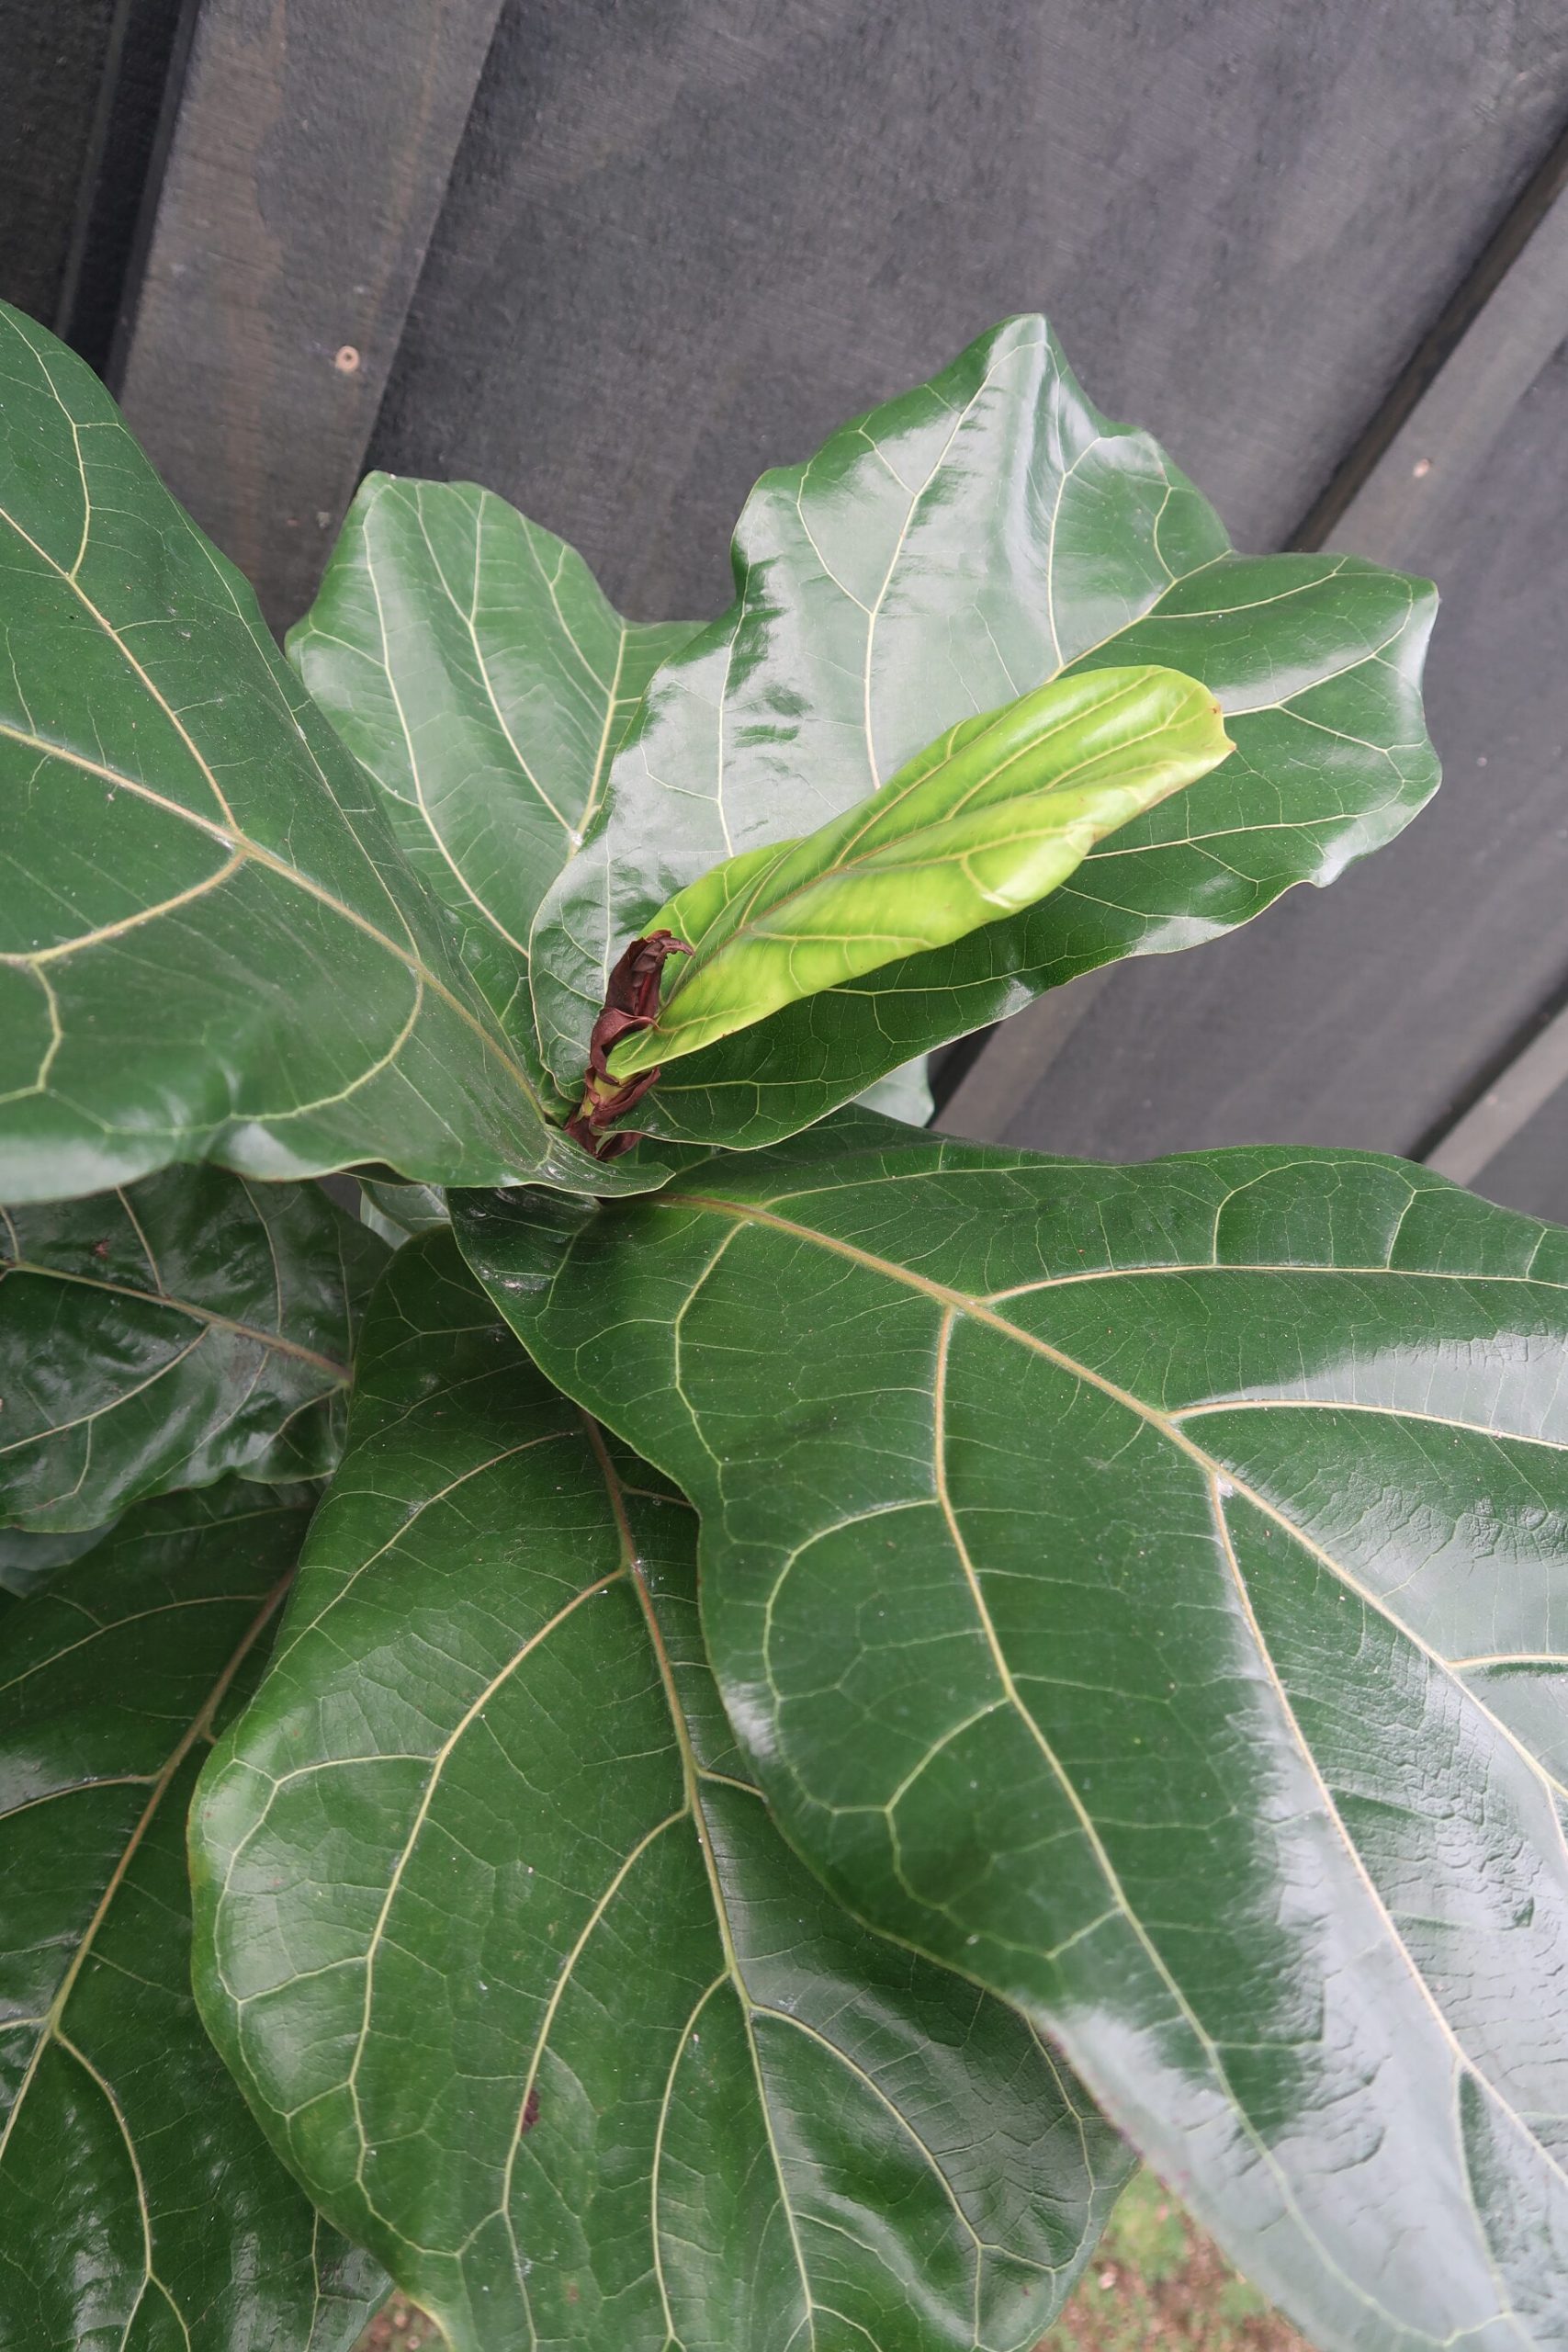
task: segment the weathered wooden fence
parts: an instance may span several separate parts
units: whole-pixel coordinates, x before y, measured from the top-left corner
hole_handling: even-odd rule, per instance
[[[727,529],[761,466],[801,456],[840,417],[929,372],[1005,312],[1046,309],[1098,402],[1151,425],[1217,502],[1241,545],[1336,545],[1434,573],[1446,594],[1430,691],[1446,789],[1405,837],[1324,895],[1304,890],[1203,954],[1132,962],[1060,990],[950,1067],[942,1123],[959,1131],[1118,1158],[1249,1138],[1356,1144],[1423,1155],[1504,1201],[1568,1216],[1568,11],[1555,0],[0,0],[0,287],[105,366],[159,465],[285,622],[305,604],[344,503],[366,466],[484,481],[579,544],[619,601],[642,616],[716,609],[727,598]]]

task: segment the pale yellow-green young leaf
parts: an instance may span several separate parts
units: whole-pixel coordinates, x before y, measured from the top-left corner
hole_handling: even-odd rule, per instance
[[[1055,680],[1001,709],[963,720],[912,759],[873,797],[806,838],[751,850],[723,863],[670,899],[649,928],[671,932],[693,951],[664,967],[664,1001],[653,1027],[623,1039],[608,1058],[610,1077],[617,1080],[695,1052],[787,1005],[1021,911],[1060,886],[1103,837],[1216,766],[1232,749],[1214,695],[1196,681],[1165,667],[1103,670]]]

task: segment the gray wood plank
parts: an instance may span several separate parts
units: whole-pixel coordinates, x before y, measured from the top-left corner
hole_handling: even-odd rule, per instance
[[[274,624],[287,623],[308,603],[332,536],[355,487],[407,309],[496,21],[494,0],[204,0],[125,356],[121,397],[132,424],[176,493],[254,582]]]
[[[1296,543],[1314,547],[1331,539],[1334,548],[1396,567],[1405,567],[1421,547],[1443,548],[1461,535],[1477,477],[1499,443],[1513,428],[1515,411],[1557,348],[1568,325],[1568,189],[1561,188],[1435,377],[1338,514],[1320,531],[1311,519]],[[1560,144],[1553,156],[1554,177],[1568,177],[1568,152]]]
[[[506,8],[394,371],[373,455],[394,470],[480,479],[578,543],[630,611],[649,616],[716,609],[727,597],[727,533],[750,481],[764,465],[801,457],[842,416],[928,373],[1004,313],[1044,307],[1100,405],[1151,424],[1217,499],[1241,544],[1275,544],[1306,510],[1568,112],[1568,14],[1540,0],[1448,0],[1433,8],[1366,8],[1363,0],[1210,0],[1201,9],[1153,0],[1006,0],[969,9],[944,0],[536,0]]]
[[[129,282],[141,275],[138,257],[145,194],[161,180],[166,139],[177,110],[199,0],[118,0],[90,145],[77,194],[74,228],[54,314],[54,329],[101,373],[108,373]]]
[[[1568,307],[1568,153],[1560,143],[1550,168],[1559,188],[1493,288],[1442,371],[1370,469],[1332,526],[1337,544],[1384,561],[1401,562],[1412,547],[1461,535],[1477,472],[1514,424],[1517,404],[1562,342]],[[1469,1103],[1462,1101],[1412,1148],[1435,1170],[1508,1204],[1559,1217],[1568,1211],[1568,1010],[1529,1021],[1507,1057]],[[1558,966],[1553,993],[1561,995],[1563,966]]]
[[[1560,1085],[1547,1096],[1533,1115],[1516,1131],[1504,1147],[1469,1181],[1472,1189],[1504,1205],[1562,1222],[1568,1215],[1568,1085]]]
[[[1491,1168],[1568,1080],[1568,1011],[1560,1011],[1515,1053],[1482,1093],[1420,1152],[1424,1163],[1458,1182],[1472,1186]],[[1567,1166],[1559,1173],[1559,1195],[1568,1192]]]
[[[90,158],[102,83],[115,31],[118,0],[73,0],[69,6],[40,6],[38,0],[0,0],[0,285],[3,298],[52,325],[70,258],[83,175]]]

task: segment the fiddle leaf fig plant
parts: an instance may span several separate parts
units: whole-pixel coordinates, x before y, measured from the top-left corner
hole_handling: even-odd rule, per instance
[[[344,2352],[393,2282],[464,2352],[1027,2352],[1060,2309],[1134,2162],[1148,2160],[1324,2352],[1561,2346],[1568,2319],[1568,1236],[1367,1154],[1254,1148],[1115,1170],[927,1133],[924,1056],[1099,963],[1200,944],[1392,839],[1438,782],[1418,700],[1432,591],[1348,558],[1244,558],[1156,444],[1092,410],[1041,320],[1016,320],[756,489],[737,530],[735,605],[711,625],[624,621],[567,545],[473,486],[370,480],[283,662],[245,585],[160,486],[100,386],[44,331],[6,313],[0,344],[0,2343]]]

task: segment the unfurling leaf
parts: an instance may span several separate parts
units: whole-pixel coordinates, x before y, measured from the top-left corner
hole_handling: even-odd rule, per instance
[[[1037,2340],[1093,2243],[1129,2158],[1074,2082],[1014,2010],[847,1916],[783,1842],[739,1752],[705,1661],[697,1623],[694,1513],[657,1474],[592,1424],[535,1369],[442,1232],[411,1243],[392,1263],[367,1316],[347,1453],[316,1520],[272,1671],[205,1776],[193,1817],[199,1994],[207,2021],[277,2147],[332,2218],[375,2251],[462,2352],[776,2352],[815,2345],[820,2352],[1019,2352]]]
[[[1247,2271],[1328,2352],[1559,2346],[1568,2301],[1568,1233],[1474,1199],[1421,1168],[1351,1152],[1247,1148],[1116,1169],[958,1144],[852,1114],[770,1153],[707,1162],[635,1210],[476,1193],[457,1211],[462,1246],[544,1368],[687,1489],[701,1511],[703,1623],[731,1716],[789,1838],[864,1917],[1021,2003],[1063,2042],[1098,2097]]]
[[[157,2352],[346,2352],[386,2287],[374,2264],[326,2226],[276,2161],[199,2024],[190,1987],[190,1905],[184,1828],[192,1786],[222,1713],[255,1677],[314,1498],[231,1481],[207,1493],[165,1498],[132,1511],[93,1555],[62,1570],[49,1592],[0,1607],[0,2342],[11,2352],[118,2346]]]
[[[909,956],[935,949],[1038,902],[1069,876],[1100,840],[1214,768],[1233,749],[1213,693],[1169,668],[1102,670],[1052,682],[996,712],[964,719],[919,753],[869,799],[803,839],[745,853],[722,864],[668,900],[650,925],[691,947],[691,955],[668,967],[657,1018],[610,1052],[609,1075],[615,1080],[689,1055],[793,1003]]]

